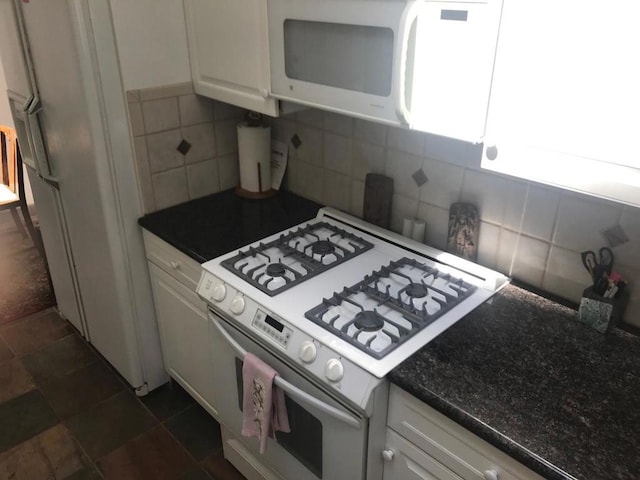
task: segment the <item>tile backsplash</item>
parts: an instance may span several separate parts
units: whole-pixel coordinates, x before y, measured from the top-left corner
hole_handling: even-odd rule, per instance
[[[362,212],[365,176],[369,172],[381,173],[394,178],[391,230],[401,232],[403,217],[413,217],[427,221],[426,243],[445,249],[450,204],[459,201],[471,202],[479,208],[481,218],[478,257],[480,263],[569,300],[578,301],[590,278],[581,263],[580,252],[587,249],[596,250],[606,244],[601,230],[620,225],[629,238],[628,242],[613,249],[616,259],[615,267],[629,282],[632,298],[625,317],[627,322],[640,326],[640,209],[602,200],[485,171],[480,168],[481,146],[387,126],[319,110],[308,109],[271,120],[273,137],[289,144],[289,163],[284,188],[327,205],[361,216]],[[236,125],[244,110],[194,95],[190,84],[128,92],[132,132],[134,136],[140,186],[146,213],[235,186],[238,182]],[[429,180],[419,187],[411,176],[421,169]],[[192,147],[185,155],[175,150],[183,139]]]

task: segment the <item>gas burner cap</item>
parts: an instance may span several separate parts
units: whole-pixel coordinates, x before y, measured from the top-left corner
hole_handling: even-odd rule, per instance
[[[335,247],[330,241],[326,240],[319,240],[311,245],[311,250],[313,254],[326,255],[334,252]]]
[[[272,263],[266,266],[266,274],[272,277],[280,277],[284,276],[286,272],[286,268],[285,267],[282,263],[278,262],[276,263]]]
[[[409,284],[406,288],[405,292],[409,297],[414,298],[419,298],[424,297],[428,295],[428,288],[423,285],[419,283],[413,283]]]
[[[366,310],[360,312],[355,315],[354,319],[355,325],[358,329],[370,332],[380,330],[384,325],[385,319],[379,314],[373,310]]]

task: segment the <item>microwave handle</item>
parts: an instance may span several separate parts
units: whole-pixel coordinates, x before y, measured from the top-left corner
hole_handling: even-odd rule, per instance
[[[312,406],[338,420],[354,428],[360,428],[361,425],[358,419],[314,397],[285,380],[281,377],[277,375],[274,379],[274,384],[280,388],[292,398],[297,400],[302,403]],[[219,332],[240,357],[244,357],[247,352],[234,340],[221,324],[219,320],[213,312],[210,316],[213,324]]]
[[[406,104],[406,67],[409,45],[409,37],[412,25],[418,16],[422,0],[410,0],[405,7],[401,16],[398,30],[395,60],[393,76],[396,82],[395,87],[395,93],[396,109],[400,122],[406,125],[410,125],[410,119],[411,113]]]

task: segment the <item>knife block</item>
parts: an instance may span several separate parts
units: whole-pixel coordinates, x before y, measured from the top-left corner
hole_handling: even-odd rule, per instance
[[[617,323],[621,321],[628,303],[630,295],[628,289],[625,289],[619,298],[605,298],[593,292],[593,287],[589,287],[583,291],[578,314],[578,320],[601,333],[606,333],[612,329]]]

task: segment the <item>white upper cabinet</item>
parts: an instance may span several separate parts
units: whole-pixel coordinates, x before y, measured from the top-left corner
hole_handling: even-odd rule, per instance
[[[587,0],[504,0],[482,163],[485,168],[633,205],[640,206],[640,77],[636,59],[640,42],[640,3],[636,0],[614,0],[607,2]]]
[[[269,95],[270,86],[269,55],[267,27],[267,9],[266,0],[184,0],[191,69],[195,93],[272,116],[278,116],[278,102]]]

